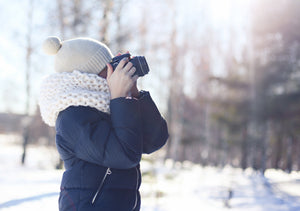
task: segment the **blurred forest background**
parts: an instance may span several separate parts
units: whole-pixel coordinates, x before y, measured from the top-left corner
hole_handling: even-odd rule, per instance
[[[13,0],[8,3],[2,0],[0,4],[0,17],[3,27],[0,37],[1,96],[0,133],[5,134],[16,133],[22,135],[24,152],[19,161],[26,164],[26,149],[29,144],[55,146],[55,136],[53,128],[49,128],[42,122],[37,105],[39,83],[42,77],[53,72],[53,60],[41,52],[41,44],[48,35],[55,35],[64,40],[80,36],[92,37],[106,43],[116,55],[120,51],[128,50],[134,55],[145,55],[152,70],[149,75],[139,80],[139,88],[150,90],[160,109],[168,122],[170,137],[168,143],[163,149],[164,157],[179,161],[187,160],[204,165],[223,166],[227,164],[245,169],[249,167],[262,172],[269,168],[282,169],[288,171],[300,171],[300,1],[284,0],[273,1],[269,0],[222,0],[188,0],[184,1],[174,0],[157,1],[153,0],[91,0],[87,1],[79,0],[28,0],[20,2]],[[4,16],[9,12],[10,18]],[[16,23],[10,20],[15,17]],[[10,78],[9,74],[15,75]]]

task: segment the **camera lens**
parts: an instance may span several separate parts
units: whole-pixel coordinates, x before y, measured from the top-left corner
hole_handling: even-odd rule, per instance
[[[134,57],[134,58],[130,60],[136,68],[136,71],[134,75],[142,76],[146,75],[149,71],[149,69],[148,65],[144,56],[138,56]]]

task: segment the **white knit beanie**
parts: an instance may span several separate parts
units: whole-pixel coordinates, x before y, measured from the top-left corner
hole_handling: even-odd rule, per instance
[[[46,39],[43,44],[43,48],[44,52],[50,55],[55,55],[55,72],[71,72],[77,70],[82,72],[98,74],[102,70],[103,70],[107,63],[110,62],[113,56],[109,48],[104,44],[96,40],[89,38],[78,38],[62,41],[57,37],[53,36]]]

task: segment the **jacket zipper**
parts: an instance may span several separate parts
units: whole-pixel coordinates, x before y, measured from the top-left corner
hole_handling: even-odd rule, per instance
[[[107,168],[106,172],[97,190],[92,200],[92,203],[93,205],[98,195],[102,188],[107,176],[111,174],[112,172],[110,168]]]
[[[135,209],[137,205],[138,195],[138,189],[137,191],[138,187],[139,177],[139,173],[137,167],[135,169],[137,174],[137,178],[136,189],[136,196],[135,203],[133,209],[134,210]]]

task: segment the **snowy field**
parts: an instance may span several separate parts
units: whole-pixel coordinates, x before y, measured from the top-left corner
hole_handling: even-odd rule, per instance
[[[265,177],[252,171],[249,169],[244,172],[239,169],[228,167],[221,169],[213,167],[204,167],[186,162],[186,163],[172,165],[172,161],[168,161],[164,164],[157,163],[151,166],[149,162],[143,161],[141,165],[143,173],[143,183],[141,188],[142,198],[142,211],[180,211],[185,210],[194,211],[211,210],[274,211],[288,210],[293,211],[300,210],[300,172],[294,172],[289,174],[276,170],[268,170]],[[60,179],[62,174],[62,170],[54,170],[53,167],[58,158],[55,149],[50,150],[43,147],[29,147],[27,163],[23,168],[19,165],[21,153],[22,153],[21,146],[14,144],[20,141],[15,137],[9,136],[0,136],[0,210],[7,211],[24,211],[28,210],[33,211],[37,210],[50,211],[58,210],[57,205]]]

